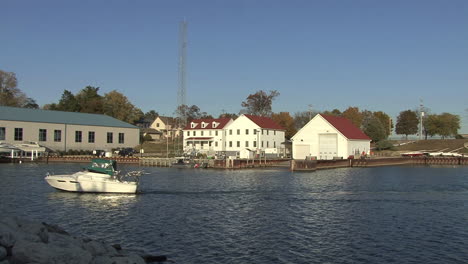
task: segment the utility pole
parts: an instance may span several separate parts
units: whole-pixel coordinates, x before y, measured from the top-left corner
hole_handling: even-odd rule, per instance
[[[313,105],[311,104],[308,105],[309,109],[309,120],[313,119],[312,118],[312,111],[313,107],[312,109]]]
[[[423,127],[423,123],[424,111],[423,101],[424,100],[420,99],[420,127],[419,136],[419,140],[422,140]]]

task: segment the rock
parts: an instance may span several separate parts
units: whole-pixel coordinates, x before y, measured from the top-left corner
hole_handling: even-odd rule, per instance
[[[92,259],[91,254],[83,249],[74,247],[60,247],[53,245],[43,243],[22,241],[18,241],[15,245],[12,252],[12,259],[13,263],[21,264],[25,263],[57,263],[78,264],[82,264],[89,263]]]
[[[5,248],[2,246],[0,246],[0,261],[4,260],[7,256],[7,252],[6,248]]]
[[[8,226],[1,222],[0,223],[0,246],[4,247],[6,248],[11,247],[15,244],[16,240],[16,239],[12,231]]]
[[[83,244],[83,248],[90,252],[92,256],[102,256],[104,255],[113,256],[117,255],[117,251],[113,247],[105,245],[106,244],[96,241],[91,241]]]

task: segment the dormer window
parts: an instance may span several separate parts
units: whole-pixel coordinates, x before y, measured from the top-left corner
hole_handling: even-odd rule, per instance
[[[220,123],[213,121],[212,123],[212,127],[215,128],[217,128],[218,127]]]
[[[198,124],[194,122],[191,122],[191,128],[196,128],[196,127]]]
[[[201,124],[201,128],[206,128],[209,123],[202,122]]]

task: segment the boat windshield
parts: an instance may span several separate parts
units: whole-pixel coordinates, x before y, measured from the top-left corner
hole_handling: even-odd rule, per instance
[[[88,172],[89,171],[101,173],[111,175],[109,176],[114,176],[114,174],[117,169],[115,160],[97,159],[92,159],[90,166],[87,167]]]

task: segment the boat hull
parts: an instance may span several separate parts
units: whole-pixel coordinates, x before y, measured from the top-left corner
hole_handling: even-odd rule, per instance
[[[115,179],[95,173],[91,173],[83,174],[77,173],[70,175],[48,175],[45,179],[48,184],[53,187],[60,190],[72,192],[80,192],[103,193],[136,193],[138,185],[136,182],[119,181]]]

